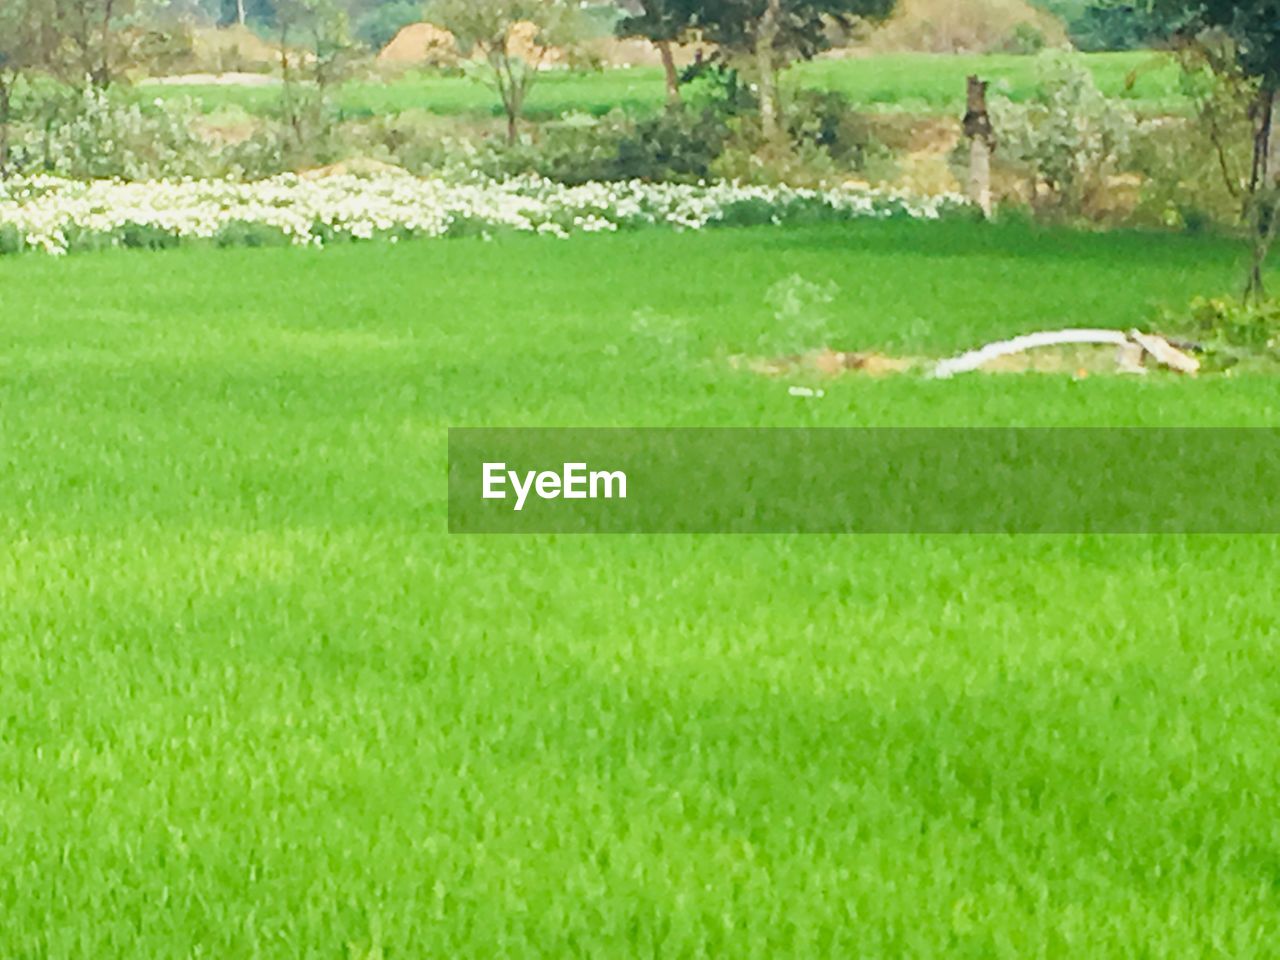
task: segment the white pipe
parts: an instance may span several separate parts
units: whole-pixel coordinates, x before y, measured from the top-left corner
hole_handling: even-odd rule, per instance
[[[1123,346],[1130,343],[1130,338],[1120,331],[1100,329],[1067,329],[1063,330],[1032,333],[1004,341],[995,342],[953,358],[940,361],[932,370],[932,377],[943,379],[950,378],[956,374],[974,371],[990,361],[1006,356],[1041,347],[1074,344],[1097,344]]]

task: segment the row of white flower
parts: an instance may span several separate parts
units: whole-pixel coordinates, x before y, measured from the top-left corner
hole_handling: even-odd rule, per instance
[[[565,236],[576,231],[604,231],[649,224],[695,230],[722,221],[742,203],[778,223],[800,209],[817,210],[842,218],[903,216],[932,219],[965,204],[959,196],[914,197],[898,192],[851,186],[823,191],[720,183],[685,185],[636,182],[568,186],[534,178],[463,183],[383,173],[372,178],[341,175],[311,179],[292,175],[255,182],[200,180],[137,182],[100,181],[87,183],[45,177],[0,183],[0,240],[8,233],[10,245],[64,254],[77,237],[93,237],[122,244],[129,229],[146,228],[179,239],[215,239],[231,226],[246,225],[275,229],[298,245],[321,245],[327,237],[369,239],[380,236],[443,236],[467,227],[476,232],[507,229]]]

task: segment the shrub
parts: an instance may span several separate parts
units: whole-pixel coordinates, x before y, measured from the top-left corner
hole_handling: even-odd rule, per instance
[[[827,151],[819,147],[807,144],[796,146],[787,143],[759,144],[753,136],[747,135],[736,139],[712,167],[712,173],[719,179],[757,185],[785,185],[814,188],[821,187],[842,179],[841,172]]]
[[[599,119],[584,115],[575,115],[556,123],[545,125],[537,138],[503,159],[504,172],[513,174],[530,173],[568,184],[579,184],[597,180],[604,181],[645,177],[644,162],[637,164],[641,169],[629,175],[619,164],[619,150],[630,135],[631,127],[624,117],[613,115]]]
[[[828,346],[834,331],[829,308],[839,291],[834,282],[815,283],[797,274],[793,274],[775,283],[766,291],[765,299],[772,312],[775,323],[759,339],[759,346],[766,351],[793,353]]]
[[[1260,304],[1246,303],[1228,298],[1197,298],[1189,305],[1187,333],[1208,343],[1256,350],[1274,348],[1280,335],[1280,303],[1269,301]]]
[[[23,234],[13,224],[0,225],[0,255],[14,254],[22,251],[26,246]]]
[[[145,105],[120,94],[89,88],[79,93],[57,88],[42,88],[29,108],[31,116],[46,118],[42,124],[30,122],[17,126],[11,156],[18,171],[39,171],[77,179],[112,178],[143,180],[178,174],[197,176],[213,173],[215,161],[207,145],[192,131],[192,119],[199,112],[193,103],[183,100],[158,100]]]
[[[227,223],[220,227],[214,238],[215,244],[220,247],[266,247],[285,246],[289,244],[289,239],[279,227],[242,220]]]
[[[1020,164],[1037,185],[1046,187],[1049,203],[1071,213],[1083,212],[1096,194],[1107,191],[1107,179],[1121,170],[1130,158],[1138,121],[1131,108],[1100,93],[1089,70],[1073,55],[1053,51],[1040,57],[1040,85],[1036,97],[1022,105],[1003,97],[993,97],[990,106],[1003,160]]]
[[[730,131],[722,116],[711,110],[686,109],[679,111],[669,111],[639,123],[629,135],[620,139],[617,149],[617,179],[638,178],[652,180],[694,181],[710,178],[715,161],[723,150]]]
[[[1158,13],[1151,12],[1145,3],[1125,3],[1080,2],[1080,0],[1043,0],[1043,5],[1051,9],[1055,7],[1063,9],[1053,10],[1065,19],[1071,39],[1078,49],[1085,51],[1104,51],[1129,50],[1148,47],[1164,39],[1167,30]]]
[[[299,164],[300,159],[294,139],[288,135],[281,123],[267,121],[243,141],[228,146],[221,151],[219,159],[219,169],[240,178],[253,180],[268,177],[293,168]]]
[[[708,110],[725,117],[753,114],[757,112],[759,104],[758,98],[749,84],[743,82],[737,69],[719,61],[704,61],[693,64],[685,70],[682,76],[684,102],[691,108]]]
[[[778,222],[776,206],[764,197],[747,197],[742,199],[732,201],[725,205],[717,224],[722,226],[733,227],[760,226]]]
[[[1003,52],[1021,55],[1037,54],[1046,48],[1048,42],[1043,30],[1033,24],[1024,22],[1016,25],[1011,35],[1003,45]]]
[[[1245,303],[1233,298],[1195,298],[1185,312],[1175,313],[1167,311],[1159,319],[1161,328],[1173,331],[1194,342],[1206,367],[1219,370],[1239,366],[1243,368],[1262,366],[1268,367],[1280,362],[1280,302]]]
[[[1193,46],[1181,51],[1180,93],[1196,105],[1195,114],[1188,118],[1163,118],[1144,125],[1144,134],[1136,143],[1136,166],[1149,176],[1142,213],[1148,219],[1193,229],[1208,219],[1229,223],[1239,222],[1246,206],[1247,183],[1251,174],[1256,90],[1250,80],[1235,72],[1211,69],[1213,56],[1203,47]]]
[[[1165,118],[1143,124],[1141,136],[1134,139],[1132,166],[1146,177],[1136,218],[1140,223],[1196,231],[1203,230],[1215,223],[1239,222],[1243,203],[1239,189],[1224,178],[1224,165],[1233,170],[1247,169],[1250,138],[1246,129],[1236,130],[1232,139],[1220,139],[1221,155],[1202,124],[1195,119]]]
[[[799,148],[811,147],[825,151],[835,163],[843,169],[866,173],[870,168],[892,163],[892,151],[878,139],[865,116],[858,114],[846,96],[838,92],[803,89],[794,93],[788,106],[787,120],[789,139]]]
[[[119,245],[128,248],[157,250],[177,247],[181,241],[179,235],[174,231],[151,224],[131,222],[125,222],[117,230],[115,238]]]
[[[600,119],[578,114],[542,126],[537,135],[508,148],[493,139],[478,141],[437,141],[431,168],[496,176],[531,174],[567,184],[636,180],[690,183],[708,178],[729,134],[728,126],[714,112],[689,108],[634,121],[617,111]],[[405,162],[407,168],[416,169],[414,164]]]

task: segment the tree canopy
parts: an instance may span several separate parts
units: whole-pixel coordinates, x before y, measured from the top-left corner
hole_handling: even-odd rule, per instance
[[[1162,20],[1169,34],[1188,36],[1216,30],[1230,40],[1234,48],[1236,61],[1243,72],[1261,82],[1264,88],[1273,91],[1280,89],[1280,0],[1253,0],[1241,3],[1234,0],[1151,0],[1150,12]]]

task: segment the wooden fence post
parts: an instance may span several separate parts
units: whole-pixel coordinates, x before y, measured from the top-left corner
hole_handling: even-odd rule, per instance
[[[992,204],[990,174],[990,159],[996,145],[995,134],[987,111],[986,94],[988,84],[975,75],[967,77],[967,108],[963,123],[964,134],[970,141],[969,198],[979,207],[986,218],[991,218]]]

